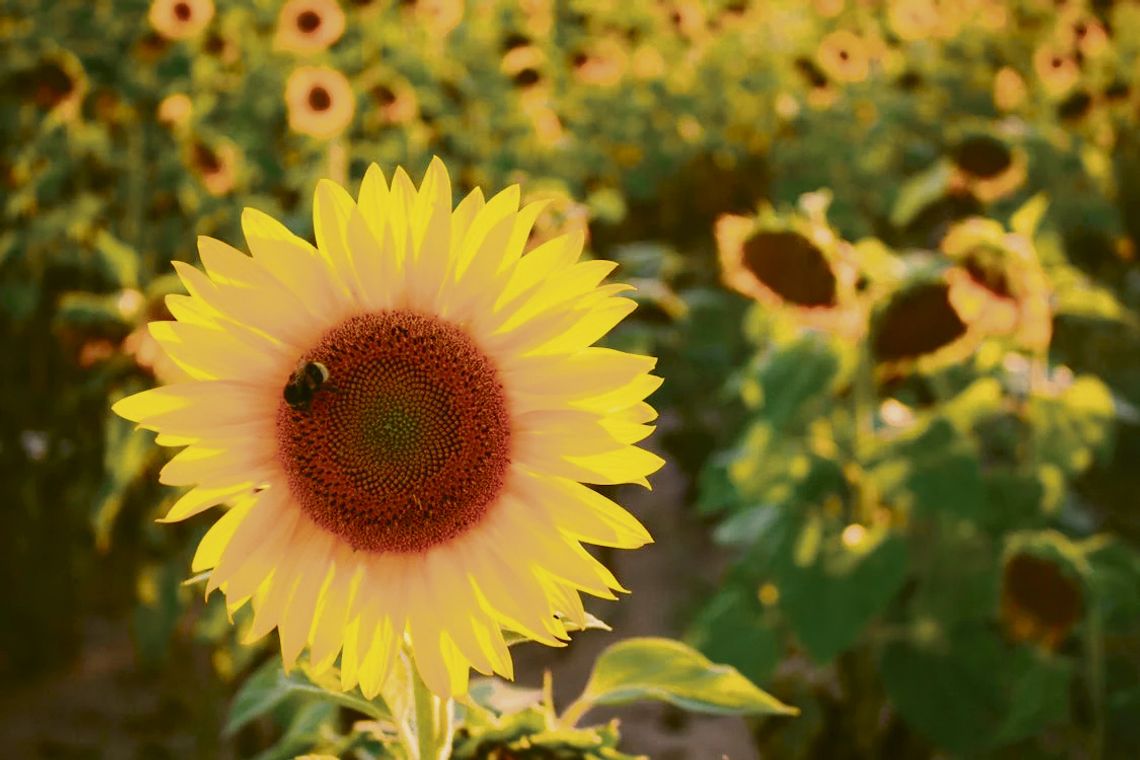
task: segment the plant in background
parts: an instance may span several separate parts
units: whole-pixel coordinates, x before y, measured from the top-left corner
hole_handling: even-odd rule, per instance
[[[738,552],[724,590],[706,605],[691,634],[708,655],[731,663],[753,678],[788,684],[787,699],[847,705],[863,752],[886,752],[896,714],[936,744],[964,753],[1033,746],[1048,728],[1070,718],[1070,692],[1077,687],[1093,710],[1064,741],[1098,754],[1104,746],[1107,716],[1104,614],[1115,602],[1094,588],[1099,568],[1121,546],[1084,526],[1069,485],[1103,450],[1116,414],[1111,393],[1098,379],[1047,363],[1052,320],[1059,303],[1053,292],[1065,278],[1063,261],[1044,266],[1034,241],[1049,241],[1039,227],[1047,204],[1036,197],[1012,215],[1009,233],[997,220],[969,219],[949,229],[941,251],[889,253],[881,243],[862,240],[854,249],[880,253],[859,276],[872,306],[866,331],[849,331],[806,317],[791,331],[768,316],[774,301],[761,290],[746,327],[758,344],[758,354],[733,382],[751,413],[737,444],[715,456],[704,476],[702,502],[708,512],[723,514],[716,536]],[[813,696],[803,680],[785,682],[786,657],[818,670],[822,690]],[[767,260],[799,258],[804,245],[790,236]],[[807,746],[826,752],[826,733]],[[879,717],[859,706],[882,703]],[[725,277],[739,270],[730,259]]]

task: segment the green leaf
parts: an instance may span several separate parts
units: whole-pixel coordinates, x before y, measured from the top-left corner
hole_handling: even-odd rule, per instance
[[[890,223],[897,228],[904,228],[925,208],[942,197],[946,192],[952,172],[952,165],[947,161],[939,161],[926,170],[914,176],[902,184],[890,214]]]
[[[566,713],[580,715],[594,705],[616,705],[645,700],[664,701],[685,709],[705,713],[727,715],[797,714],[798,710],[782,703],[756,686],[732,667],[714,664],[697,651],[671,638],[629,638],[609,647],[599,655],[583,694]]]
[[[985,511],[985,490],[977,455],[967,441],[946,419],[936,419],[921,435],[911,440],[901,440],[887,447],[877,458],[879,462],[871,469],[871,476],[888,500],[929,513],[945,513],[973,519],[979,519]]]
[[[820,662],[828,662],[853,644],[870,620],[883,609],[899,589],[906,577],[907,565],[906,547],[902,540],[894,536],[885,538],[867,553],[851,551],[838,542],[830,541],[818,552],[814,563],[801,567],[790,561],[777,569],[776,584],[780,593],[779,604],[797,636],[814,659]]]
[[[284,734],[273,746],[254,756],[253,760],[290,760],[309,750],[321,740],[320,728],[334,718],[336,710],[332,703],[314,702],[300,707],[293,716]]]
[[[320,684],[298,670],[288,674],[283,671],[280,661],[274,658],[257,670],[245,683],[234,698],[224,731],[226,735],[232,735],[250,722],[267,713],[288,698],[297,696],[313,698],[352,709],[376,719],[385,719],[389,717],[388,711],[380,705],[352,692],[345,693],[336,688],[336,678],[331,673],[316,679]]]
[[[104,270],[116,285],[121,288],[138,288],[138,263],[141,257],[135,250],[105,230],[100,230],[96,236],[94,243]]]
[[[693,624],[689,638],[702,653],[713,661],[733,666],[753,682],[766,680],[779,661],[780,655],[779,641],[771,626],[766,624],[763,611],[754,589],[730,588],[720,592],[704,608]]]
[[[1024,647],[1010,647],[980,625],[954,630],[944,648],[922,647],[908,642],[891,645],[885,651],[880,668],[889,698],[905,719],[931,740],[951,752],[971,755],[1034,735],[1051,722],[1062,719],[1067,708],[1070,671],[1060,660],[1049,660]]]
[[[822,405],[839,368],[839,359],[829,343],[819,337],[806,337],[788,347],[768,354],[758,368],[758,377],[763,393],[763,403],[759,414],[773,429],[782,430],[796,423],[802,423],[814,418]]]

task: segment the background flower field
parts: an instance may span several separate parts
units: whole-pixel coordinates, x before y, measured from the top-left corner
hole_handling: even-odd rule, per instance
[[[529,246],[570,230],[586,231],[589,252],[621,263],[615,279],[636,284],[640,308],[612,337],[613,346],[658,356],[660,431],[649,441],[669,462],[649,495],[621,494],[656,537],[656,546],[612,563],[633,597],[591,609],[616,630],[583,632],[567,651],[520,651],[520,682],[531,688],[553,667],[557,703],[573,700],[599,648],[629,634],[677,635],[801,710],[800,717],[705,723],[668,708],[620,712],[623,751],[663,757],[1133,757],[1140,753],[1140,470],[1140,271],[1140,3],[1048,0],[474,1],[8,0],[0,9],[0,325],[4,360],[0,380],[0,740],[20,757],[282,757],[334,747],[356,714],[280,687],[266,668],[277,642],[241,646],[242,615],[230,627],[222,603],[183,583],[204,524],[154,525],[180,493],[156,483],[164,454],[108,406],[171,372],[145,325],[168,317],[162,298],[182,290],[169,262],[195,262],[197,234],[240,244],[240,209],[256,206],[310,238],[312,188],[324,176],[355,186],[371,162],[421,173],[438,154],[461,191],[521,184],[524,200],[548,199]],[[469,743],[461,757],[613,757],[608,733],[595,749],[559,755]]]

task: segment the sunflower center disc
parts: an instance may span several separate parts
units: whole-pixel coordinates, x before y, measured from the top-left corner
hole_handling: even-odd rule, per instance
[[[278,450],[293,495],[316,524],[345,540],[355,549],[377,552],[418,552],[454,538],[478,522],[502,490],[510,458],[510,423],[505,396],[494,365],[459,327],[426,315],[397,310],[354,316],[329,331],[301,361],[321,363],[329,372],[306,403],[280,403],[277,418]]]

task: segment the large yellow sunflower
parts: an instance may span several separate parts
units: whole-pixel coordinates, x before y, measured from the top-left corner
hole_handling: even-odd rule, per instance
[[[523,255],[524,243],[543,204],[520,205],[517,185],[487,200],[476,189],[453,210],[449,174],[436,158],[418,190],[400,168],[389,185],[376,165],[367,170],[357,202],[330,180],[318,184],[314,207],[315,248],[263,213],[248,208],[241,219],[252,257],[211,238],[200,238],[199,252],[206,271],[175,263],[189,294],[167,299],[175,320],[151,325],[156,340],[193,379],[136,394],[115,404],[115,412],[159,434],[159,444],[185,447],[161,472],[162,483],[192,487],[163,519],[181,521],[220,503],[232,504],[202,539],[192,570],[211,570],[207,592],[220,587],[231,610],[253,602],[252,640],[278,629],[287,667],[307,648],[314,668],[327,669],[340,653],[341,684],[376,695],[401,644],[410,647],[423,681],[439,696],[464,693],[470,668],[511,677],[512,664],[501,630],[506,628],[552,646],[567,640],[567,621],[585,622],[579,591],[607,598],[622,586],[581,544],[633,548],[652,540],[635,518],[585,484],[640,483],[663,462],[634,444],[650,433],[655,411],[643,400],[659,386],[654,359],[592,345],[634,309],[625,285],[600,284],[616,265],[605,261],[580,261],[582,235],[561,236]]]

